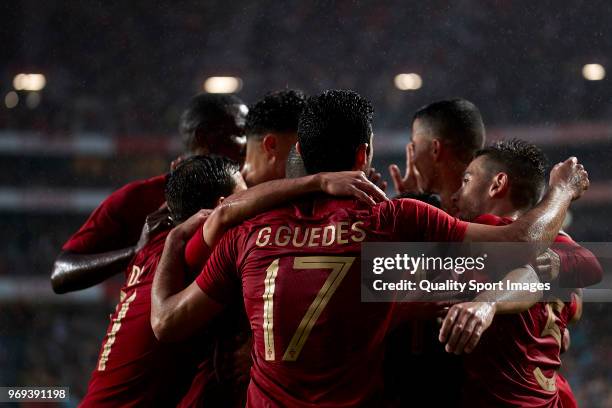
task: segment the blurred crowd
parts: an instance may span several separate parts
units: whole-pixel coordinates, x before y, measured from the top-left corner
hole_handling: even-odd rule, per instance
[[[229,2],[218,0],[154,3],[143,1],[111,3],[88,0],[76,2],[37,2],[30,0],[5,5],[0,21],[7,35],[0,58],[9,62],[0,68],[1,91],[10,92],[13,76],[20,72],[44,72],[48,83],[35,116],[23,103],[12,109],[0,109],[0,127],[39,129],[56,132],[102,130],[135,135],[175,130],[175,117],[191,94],[201,90],[205,77],[230,74],[243,78],[242,98],[252,103],[264,90],[295,87],[312,93],[328,88],[353,88],[374,102],[377,126],[398,129],[409,123],[409,112],[430,101],[451,96],[463,96],[479,105],[488,124],[540,123],[612,118],[612,88],[599,81],[585,81],[580,71],[585,63],[611,63],[612,37],[607,35],[612,5],[604,0],[573,2],[570,8],[551,1],[525,3],[464,0],[453,2],[354,1],[316,2],[291,1]],[[417,72],[423,79],[422,89],[404,93],[394,87],[394,76],[403,72]]]
[[[609,385],[612,381],[612,350],[610,346],[612,342],[612,324],[609,317],[612,312],[612,304],[606,303],[585,303],[583,317],[575,327],[570,327],[571,337],[571,343],[570,350],[562,356],[562,373],[568,380],[574,392],[580,407],[612,407],[612,389]]]
[[[0,318],[0,383],[4,386],[30,385],[68,387],[72,403],[67,406],[74,406],[85,393],[89,376],[96,363],[100,345],[108,322],[108,314],[111,310],[108,305],[88,304],[84,305],[74,304],[63,305],[33,304],[29,302],[3,305]]]

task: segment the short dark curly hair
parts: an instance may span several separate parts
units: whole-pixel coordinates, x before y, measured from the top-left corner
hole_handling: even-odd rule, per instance
[[[191,156],[179,164],[170,174],[167,179],[165,189],[165,196],[171,214],[174,221],[181,222],[187,219],[201,209],[213,209],[220,197],[226,197],[232,194],[236,186],[234,176],[239,170],[239,165],[226,157],[213,155]]]
[[[365,143],[371,144],[373,108],[370,102],[354,91],[344,90],[328,90],[317,96],[311,97],[307,101],[299,121],[298,130],[298,139],[305,168],[308,173],[312,174],[324,171],[339,171],[350,170],[354,165],[355,155],[359,146]]]
[[[543,152],[536,145],[520,139],[513,139],[506,141],[500,141],[476,152],[476,157],[486,156],[488,170],[492,172],[504,172],[508,174],[510,185],[510,198],[515,207],[523,209],[533,207],[538,203],[545,189],[546,179],[547,159]]]
[[[253,137],[260,137],[269,132],[286,133],[293,133],[297,132],[298,120],[304,106],[306,98],[303,92],[290,89],[269,93],[253,105],[249,107],[249,112],[246,119],[245,132],[248,138]]]

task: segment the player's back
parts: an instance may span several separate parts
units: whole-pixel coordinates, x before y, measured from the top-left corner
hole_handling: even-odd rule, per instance
[[[362,303],[360,299],[360,250],[363,241],[461,240],[465,227],[437,209],[412,200],[396,200],[371,207],[362,206],[354,201],[319,198],[309,200],[260,215],[226,234],[220,245],[233,245],[238,277],[241,281],[245,305],[254,337],[254,362],[249,390],[249,406],[269,406],[271,402],[281,406],[373,406],[379,400],[382,383],[381,370],[384,339],[391,321],[394,305],[390,303]],[[218,298],[221,294],[209,289],[208,294]]]
[[[557,406],[559,402],[559,394],[555,385],[557,373],[561,365],[560,354],[561,341],[563,333],[576,310],[576,300],[572,295],[572,301],[566,302],[556,299],[536,303],[529,309],[521,313],[496,316],[494,322],[483,335],[478,345],[473,352],[464,356],[464,364],[467,375],[465,382],[462,406],[473,407],[504,406],[508,407],[519,406],[528,407]],[[492,225],[507,225],[513,221],[510,219],[488,214],[475,218],[474,222]],[[568,242],[560,234],[555,242]]]
[[[150,325],[151,297],[151,288],[155,271],[163,250],[165,239],[169,231],[163,231],[154,236],[144,248],[138,252],[126,270],[124,285],[121,290],[120,301],[110,318],[110,322],[101,348],[99,357],[81,406],[85,407],[118,406],[163,406],[174,405],[186,390],[195,371],[195,363],[190,363],[187,352],[172,344],[161,344],[155,337]]]

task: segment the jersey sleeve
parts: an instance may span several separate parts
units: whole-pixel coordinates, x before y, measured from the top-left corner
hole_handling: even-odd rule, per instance
[[[589,250],[579,245],[568,236],[564,234],[559,234],[552,249],[560,257],[559,283],[561,287],[568,288],[581,288],[596,284],[602,280],[603,274],[603,270],[596,256]]]
[[[571,299],[569,307],[568,315],[567,320],[568,318],[568,322],[572,320],[576,314],[578,310],[579,304],[578,296],[575,292],[571,294]]]
[[[457,241],[462,241],[465,235],[468,223],[460,220],[435,207],[423,202],[411,199],[399,199],[389,202],[389,208],[392,212],[392,216],[390,220],[395,239],[406,241],[430,241],[434,242]]]
[[[240,287],[240,283],[237,270],[238,248],[238,229],[234,228],[225,233],[221,240],[215,247],[206,264],[195,280],[197,284],[203,292],[218,303],[224,304],[228,303],[233,299],[236,292]]]
[[[138,241],[142,227],[148,215],[159,208],[164,203],[164,189],[166,176],[162,175],[151,179],[131,183],[114,192],[97,207],[85,223],[63,246],[61,250],[84,254],[91,254],[121,249],[134,244]]]
[[[202,227],[200,227],[188,242],[185,249],[185,262],[190,271],[195,272],[201,271],[212,252],[211,248],[208,246],[204,240]]]

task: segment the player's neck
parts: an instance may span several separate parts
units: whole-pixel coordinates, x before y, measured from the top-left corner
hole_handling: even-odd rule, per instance
[[[440,196],[441,206],[445,211],[449,211],[452,207],[452,202],[451,198],[454,193],[459,189],[460,185],[460,179],[458,179],[452,175],[444,175],[439,178],[436,188],[432,189],[432,192]]]
[[[491,203],[486,210],[485,213],[496,215],[496,216],[510,219],[515,220],[521,216],[522,211],[516,208],[510,203],[505,200],[496,200],[491,202]]]

